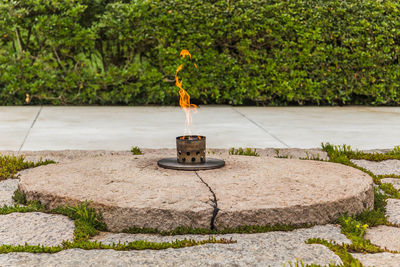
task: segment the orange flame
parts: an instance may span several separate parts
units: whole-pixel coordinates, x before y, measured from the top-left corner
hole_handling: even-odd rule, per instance
[[[182,64],[178,66],[178,67],[175,74],[176,86],[180,89],[179,93],[180,97],[180,106],[184,111],[186,115],[185,130],[185,134],[189,134],[190,136],[191,132],[190,127],[192,123],[191,110],[195,111],[197,107],[195,104],[191,104],[190,101],[190,96],[187,92],[187,91],[182,88],[183,78],[180,82],[177,73],[183,69],[183,64]],[[183,49],[180,53],[180,55],[184,60],[185,56],[188,56],[191,60],[191,55],[188,50]],[[197,64],[194,64],[196,68],[197,68]]]

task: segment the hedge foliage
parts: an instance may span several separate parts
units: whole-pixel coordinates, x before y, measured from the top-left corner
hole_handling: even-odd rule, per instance
[[[233,1],[203,0],[28,0],[1,0],[0,5],[0,104],[126,104],[130,105],[147,104],[178,104],[178,91],[174,84],[174,71],[181,62],[178,55],[181,49],[189,49],[199,69],[187,68],[179,74],[184,80],[184,87],[192,97],[194,103],[262,104],[271,105],[304,104],[326,104],[331,105],[354,104],[393,105],[400,103],[400,2],[396,0],[331,0],[237,0]]]

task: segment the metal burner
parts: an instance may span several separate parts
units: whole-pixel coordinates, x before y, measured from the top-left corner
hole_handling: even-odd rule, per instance
[[[219,159],[207,158],[205,153],[206,147],[206,136],[199,136],[192,135],[188,136],[180,136],[176,138],[177,150],[177,158],[168,158],[162,159],[158,161],[158,166],[169,169],[182,170],[192,171],[214,169],[222,167],[226,164],[224,161]]]
[[[180,163],[186,163],[190,164],[203,163],[205,162],[206,136],[180,136],[176,138],[177,154],[177,161]]]
[[[158,161],[158,165],[161,167],[169,169],[180,170],[192,171],[201,170],[206,170],[219,168],[224,166],[225,162],[223,160],[211,158],[207,158],[204,163],[191,164],[187,164],[179,163],[176,158],[165,158]]]

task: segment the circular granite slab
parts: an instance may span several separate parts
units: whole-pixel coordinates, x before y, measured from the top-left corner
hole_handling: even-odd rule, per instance
[[[170,156],[169,152],[160,150],[151,152],[138,156],[124,154],[84,157],[69,161],[40,167],[24,171],[20,175],[19,189],[26,193],[27,200],[39,200],[50,209],[62,205],[74,205],[86,201],[91,201],[91,205],[102,213],[103,218],[110,231],[119,231],[132,227],[156,228],[160,230],[171,230],[181,226],[197,228],[207,228],[214,227],[218,229],[243,225],[288,224],[314,223],[323,224],[333,221],[343,213],[354,214],[373,207],[373,183],[371,177],[360,171],[343,165],[326,162],[276,158],[220,155],[212,155],[225,160],[226,166],[220,169],[205,171],[180,171],[164,169],[157,165],[157,160]]]

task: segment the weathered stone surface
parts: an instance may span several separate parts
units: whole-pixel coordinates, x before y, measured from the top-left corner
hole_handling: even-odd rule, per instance
[[[291,231],[277,231],[254,234],[234,234],[214,235],[210,235],[216,238],[221,238],[239,240],[239,244],[243,243],[243,240],[253,239],[259,242],[277,242],[283,244],[280,240],[287,240],[283,237],[292,236],[296,236],[298,240],[294,242],[306,241],[309,238],[321,238],[341,244],[343,243],[350,244],[351,242],[346,236],[342,234],[339,226],[328,224],[326,225],[320,225],[309,228],[302,228]],[[98,241],[107,244],[132,242],[139,240],[146,240],[150,242],[171,242],[171,241],[187,239],[202,240],[207,239],[209,235],[185,235],[164,236],[153,234],[136,234],[120,233],[102,232],[91,239],[94,241]],[[277,240],[268,240],[274,238]]]
[[[19,180],[17,179],[5,179],[7,180],[0,181],[0,207],[6,205],[8,206],[13,205],[13,200],[12,198],[14,193],[18,188],[18,184]]]
[[[398,225],[400,226],[400,200],[398,199],[387,199],[386,214],[388,221],[393,224]]]
[[[307,159],[316,159],[318,158],[322,160],[327,160],[328,158],[327,153],[321,149],[317,148],[311,149],[286,148],[272,149],[274,148],[272,148],[269,148],[265,149],[257,149],[257,151],[261,156],[278,157],[286,157],[290,159],[300,159],[298,158]]]
[[[377,162],[373,161],[363,160],[351,160],[352,162],[360,167],[364,168],[370,171],[376,175],[384,175],[391,174],[400,175],[400,160],[386,160]]]
[[[110,231],[119,231],[131,227],[139,227],[156,228],[162,230],[172,230],[179,226],[202,228],[209,228],[213,209],[209,202],[211,197],[210,191],[198,178],[194,172],[179,172],[159,168],[156,161],[160,156],[156,154],[148,154],[144,156],[136,156],[132,155],[114,155],[83,158],[68,162],[43,166],[21,172],[19,188],[25,192],[28,200],[38,199],[45,205],[50,208],[62,205],[74,205],[87,200],[92,201],[91,205],[102,213],[105,222]]]
[[[8,155],[15,154],[24,155],[27,160],[36,161],[43,159],[50,159],[60,163],[62,162],[66,162],[80,158],[96,157],[100,156],[119,155],[132,155],[130,151],[121,151],[99,150],[45,150],[41,151],[24,151],[20,152],[10,151],[0,151],[1,154]],[[318,148],[310,149],[288,148],[281,148],[277,149],[273,148],[257,148],[256,150],[261,156],[276,157],[277,155],[295,159],[297,158],[318,157],[325,160],[328,158],[326,152]],[[212,156],[215,154],[219,155],[224,154],[228,154],[229,149],[219,149],[207,148],[207,156]],[[160,149],[140,149],[146,154],[159,153]],[[162,149],[162,152],[168,154],[168,156],[174,155],[177,151],[174,149]]]
[[[73,241],[74,222],[67,217],[61,215],[49,214],[37,212],[33,212],[29,213],[13,213],[5,215],[0,215],[0,245],[6,244],[9,245],[23,245],[26,243],[30,245],[35,245],[56,246],[61,244],[65,240]]]
[[[352,214],[358,213],[365,209],[373,207],[373,183],[370,176],[356,169],[339,164],[316,161],[281,159],[266,157],[229,156],[225,158],[227,163],[225,168],[215,170],[211,172],[203,171],[198,172],[205,182],[212,188],[216,195],[219,209],[215,222],[216,227],[236,227],[242,225],[289,224],[314,223],[321,224],[330,222],[345,212]]]
[[[89,158],[102,156],[117,155],[132,155],[131,151],[123,151],[101,150],[53,150],[31,151],[20,151],[22,152],[8,150],[0,151],[0,155],[7,155],[24,156],[26,160],[30,161],[37,162],[41,160],[46,160],[46,159],[55,161],[59,163],[69,162],[81,158]],[[170,151],[174,151],[171,149],[163,149],[163,151]],[[149,149],[148,151],[153,151]]]
[[[366,232],[365,238],[370,240],[373,244],[382,248],[385,249],[385,248],[391,251],[393,251],[400,252],[400,228],[382,225],[372,228],[368,228]]]
[[[400,179],[396,178],[385,178],[380,180],[382,181],[380,182],[385,183],[389,183],[393,185],[393,186],[396,190],[400,190]]]
[[[119,231],[131,227],[146,227],[170,230],[180,226],[209,228],[211,223],[214,209],[210,200],[214,198],[209,189],[194,172],[186,172],[162,169],[156,165],[157,159],[170,156],[173,150],[148,150],[145,155],[137,156],[119,153],[105,155],[99,152],[95,155],[78,157],[74,160],[70,159],[57,164],[48,165],[21,172],[19,188],[26,193],[28,200],[37,199],[50,208],[65,204],[74,205],[86,200],[92,200],[91,205],[102,212],[105,222],[111,231]],[[282,159],[263,157],[229,156],[221,152],[212,156],[226,159],[226,167],[216,170],[198,172],[217,196],[219,212],[215,224],[221,227],[235,227],[240,225],[269,224],[328,223],[345,212],[353,214],[373,206],[373,194],[372,179],[361,171],[342,165],[326,162]]]
[[[322,238],[340,243],[349,243],[350,241],[340,232],[340,228],[332,225],[325,226],[318,226],[308,229],[300,229],[290,232],[274,232],[259,234],[237,234],[218,236],[237,240],[237,244],[210,244],[179,249],[132,251],[92,250],[88,251],[73,249],[54,254],[41,254],[13,253],[0,256],[0,266],[118,266],[273,266],[282,267],[285,262],[287,267],[289,261],[294,262],[298,259],[302,259],[304,263],[314,263],[326,266],[330,263],[341,264],[340,258],[323,245],[310,245],[303,243],[310,238]],[[186,238],[207,239],[207,236],[182,236],[164,237],[139,235],[139,238],[158,242]],[[103,237],[102,241],[106,243],[117,241],[122,234],[110,235],[118,238]],[[125,235],[122,241],[130,241],[137,240],[137,235]]]
[[[385,267],[396,267],[400,266],[400,254],[394,254],[386,252],[382,253],[368,254],[356,253],[352,253],[352,256],[360,261],[363,266]]]

